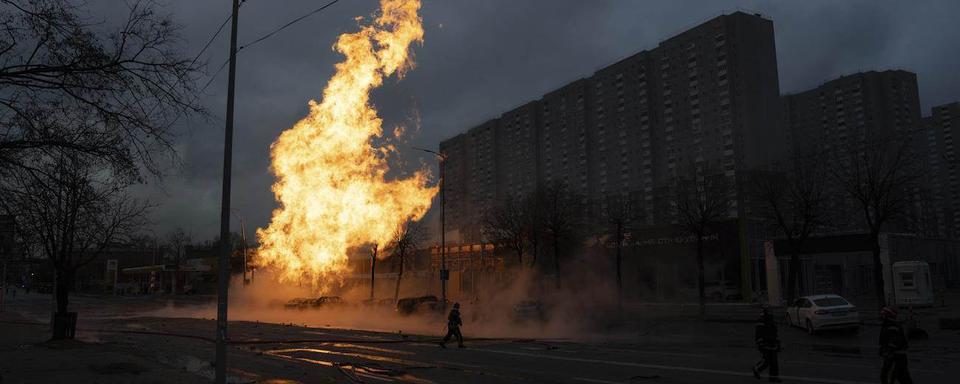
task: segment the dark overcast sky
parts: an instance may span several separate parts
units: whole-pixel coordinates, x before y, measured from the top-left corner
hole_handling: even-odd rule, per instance
[[[718,15],[738,10],[761,13],[775,22],[781,92],[803,91],[840,75],[865,70],[903,68],[918,73],[921,100],[926,116],[930,107],[960,99],[960,30],[956,17],[960,12],[960,1],[809,0],[803,1],[710,1],[518,0],[424,0],[422,15],[426,33],[423,45],[415,47],[417,67],[401,83],[391,79],[373,98],[388,126],[406,123],[419,114],[422,123],[419,133],[410,139],[414,145],[435,148],[440,141],[522,103],[638,51],[654,47],[660,41]],[[270,188],[274,178],[269,171],[269,145],[279,133],[304,116],[308,99],[318,98],[340,56],[330,49],[338,34],[356,31],[355,17],[369,15],[379,4],[373,0],[341,0],[338,4],[239,54],[238,63],[237,102],[234,155],[233,207],[245,218],[248,235],[257,227],[266,226],[275,203]],[[212,238],[218,230],[223,121],[227,77],[224,69],[203,97],[215,118],[186,125],[178,148],[184,167],[177,173],[144,189],[161,206],[154,212],[155,233],[160,236],[180,225],[199,240]],[[165,9],[182,26],[189,56],[198,52],[229,12],[229,0],[166,0]],[[239,40],[243,44],[327,2],[323,0],[250,0],[241,8]],[[229,34],[223,33],[205,54],[211,75],[227,56]],[[114,0],[93,1],[93,16],[109,20],[122,15]],[[410,152],[405,158],[412,164],[431,160]]]

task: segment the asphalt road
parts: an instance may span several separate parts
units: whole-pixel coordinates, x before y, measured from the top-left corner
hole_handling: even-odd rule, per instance
[[[337,383],[341,382],[486,383],[753,383],[750,367],[759,357],[752,343],[752,324],[739,322],[710,322],[681,318],[662,318],[639,323],[628,333],[579,335],[571,334],[564,338],[541,338],[491,337],[489,328],[479,340],[468,325],[464,330],[467,348],[459,349],[451,342],[445,350],[436,343],[440,334],[383,332],[328,327],[244,321],[230,322],[230,373],[235,382]],[[157,361],[174,370],[189,372],[200,378],[211,376],[213,319],[160,317],[135,310],[131,300],[77,298],[74,302],[82,312],[79,339],[107,347],[115,346],[140,356],[142,361]],[[785,349],[781,355],[781,378],[790,383],[878,383],[880,361],[876,354],[876,327],[864,327],[858,334],[842,333],[811,335],[781,325],[780,332]],[[953,383],[960,374],[960,335],[941,333],[932,340],[912,342],[910,353],[911,371],[916,383]],[[49,307],[41,300],[14,307],[27,318],[42,319]],[[297,317],[294,312],[277,312],[271,318]],[[124,375],[97,382],[124,382]],[[16,382],[16,368],[4,376]]]
[[[587,342],[512,340],[468,341],[467,349],[459,349],[451,344],[445,350],[430,342],[415,342],[391,344],[325,343],[308,343],[299,345],[277,346],[264,352],[264,357],[279,358],[302,365],[319,365],[339,367],[346,373],[367,382],[519,383],[741,383],[754,381],[749,369],[759,355],[750,348],[740,345],[718,345],[708,342],[694,344],[661,342]],[[784,353],[781,360],[781,376],[785,381],[801,383],[877,383],[879,375],[879,360],[875,357],[857,350],[852,343],[828,344],[821,341],[820,348],[829,349],[830,344],[838,347],[832,351],[818,351],[797,345]],[[917,383],[948,383],[948,371],[956,375],[959,362],[956,354],[951,358],[918,352],[911,358],[912,372]],[[323,331],[330,337],[351,337],[351,331]],[[384,343],[397,340],[393,335],[382,335]]]

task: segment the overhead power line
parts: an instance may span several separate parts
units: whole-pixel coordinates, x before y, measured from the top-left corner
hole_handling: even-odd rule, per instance
[[[303,15],[298,17],[262,36],[246,44],[239,46],[236,52],[237,56],[244,49],[259,43],[275,35],[285,29],[305,19],[322,11],[340,1],[338,0],[333,0],[326,4]],[[229,62],[229,58],[222,63],[214,74],[210,78],[200,91],[201,93],[206,89]],[[221,30],[223,26],[221,25]]]
[[[228,22],[232,19],[232,15],[228,15],[218,28],[214,34],[207,42],[204,46],[198,53],[192,61],[192,63],[196,63],[203,54],[209,47],[212,43],[219,35]],[[240,0],[239,6],[241,7],[245,4],[247,0]]]
[[[254,40],[249,43],[243,45],[238,49],[243,49],[249,47],[269,38],[283,30],[313,15],[322,11],[338,2],[340,0],[334,0],[304,15],[294,19],[280,27]]]
[[[204,46],[198,53],[193,60],[192,63],[196,63],[198,60],[209,47],[212,43],[218,36],[227,23],[231,20],[232,16],[228,16],[222,23],[216,31],[214,35],[210,38]]]

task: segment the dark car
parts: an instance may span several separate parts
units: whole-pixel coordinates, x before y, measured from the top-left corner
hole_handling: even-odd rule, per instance
[[[289,309],[304,309],[310,305],[312,299],[306,298],[295,298],[290,300],[284,304],[284,308]]]
[[[397,301],[396,309],[399,314],[408,315],[416,313],[441,311],[443,308],[440,301],[436,296],[430,295],[426,296],[403,298]]]
[[[345,304],[341,298],[337,296],[322,296],[312,300],[310,300],[310,305],[314,307],[328,307],[339,306]]]
[[[736,282],[728,281],[709,281],[704,284],[704,293],[706,297],[713,301],[737,301],[742,299],[742,295],[740,293],[740,286]]]
[[[395,299],[385,298],[387,299],[365,299],[360,303],[365,307],[388,308],[395,307]]]
[[[543,303],[537,300],[523,300],[514,306],[512,315],[512,319],[517,322],[545,322],[547,319],[546,311]]]

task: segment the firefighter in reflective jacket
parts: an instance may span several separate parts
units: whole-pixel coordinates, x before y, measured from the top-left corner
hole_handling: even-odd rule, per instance
[[[779,375],[778,352],[782,349],[778,337],[776,325],[768,309],[764,307],[761,315],[755,327],[755,341],[758,349],[761,353],[761,359],[757,362],[753,368],[754,377],[758,379],[762,378],[759,373],[769,368],[769,382],[781,382]]]
[[[882,359],[881,378],[881,383],[886,384],[892,384],[896,382],[903,384],[912,384],[913,382],[908,371],[906,351],[908,347],[907,339],[901,324],[897,321],[898,311],[892,307],[884,307],[881,311],[881,316],[883,320],[879,337],[879,352]]]
[[[458,303],[454,303],[453,308],[450,312],[448,317],[447,332],[441,343],[441,347],[445,348],[445,344],[450,338],[455,336],[457,339],[459,348],[464,348],[463,337],[460,328],[462,325],[462,321],[459,309],[461,305]]]

